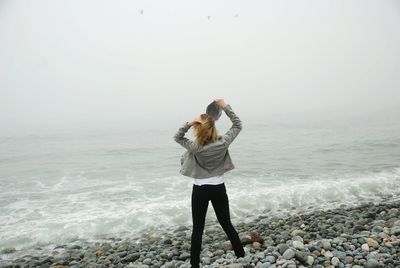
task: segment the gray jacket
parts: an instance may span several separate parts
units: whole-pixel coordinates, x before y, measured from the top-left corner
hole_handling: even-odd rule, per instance
[[[184,137],[186,132],[188,131],[190,127],[189,122],[186,122],[177,132],[174,136],[174,140],[188,150],[181,156],[181,166],[180,173],[185,176],[200,179],[220,175],[235,168],[228,151],[229,146],[238,135],[242,128],[242,123],[238,116],[234,112],[228,103],[223,109],[232,122],[233,123],[231,127],[223,136],[219,136],[215,142],[205,145],[196,144],[196,143]]]

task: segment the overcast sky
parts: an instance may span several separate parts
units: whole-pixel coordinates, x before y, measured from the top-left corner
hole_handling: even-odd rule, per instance
[[[64,0],[28,1],[0,0],[0,118],[2,134],[20,133],[31,134],[62,128],[71,129],[85,127],[125,125],[155,125],[163,123],[177,125],[204,112],[206,106],[213,98],[224,98],[243,119],[269,120],[273,118],[302,119],[346,118],[396,112],[400,109],[400,1],[369,1],[365,0],[321,1],[211,0],[191,1],[187,0],[105,1]]]

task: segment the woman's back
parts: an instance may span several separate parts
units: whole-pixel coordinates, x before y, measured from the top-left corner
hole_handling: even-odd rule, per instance
[[[238,116],[234,112],[231,106],[228,104],[223,107],[223,109],[232,122],[232,126],[224,135],[219,137],[216,141],[205,145],[197,144],[184,137],[191,125],[187,122],[183,125],[174,136],[174,140],[187,149],[187,151],[181,156],[181,174],[189,177],[198,178],[206,178],[214,176],[219,176],[230,170],[234,169],[234,165],[230,156],[228,148],[233,141],[242,129],[242,123]]]
[[[225,142],[222,137],[221,137],[214,142],[209,144],[205,145],[199,149],[199,151],[195,153],[195,158],[199,165],[210,171],[218,169],[218,165],[219,166],[223,165],[227,154],[228,149]]]

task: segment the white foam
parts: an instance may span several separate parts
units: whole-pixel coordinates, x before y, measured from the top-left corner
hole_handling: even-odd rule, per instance
[[[0,248],[13,247],[20,249],[31,247],[37,244],[62,243],[75,239],[94,239],[110,236],[131,236],[148,227],[159,228],[184,224],[191,224],[191,201],[192,179],[181,176],[144,178],[126,177],[116,180],[97,180],[79,176],[64,176],[54,183],[44,180],[33,182],[30,188],[19,189],[15,188],[1,189],[0,202],[5,205],[0,208]],[[377,201],[390,194],[399,196],[400,168],[376,173],[367,173],[340,175],[321,175],[305,179],[287,179],[269,175],[246,178],[237,177],[232,174],[226,176],[225,182],[230,200],[230,211],[234,221],[250,219],[249,215],[258,215],[268,211],[272,213],[280,213],[295,209],[306,210],[310,207],[319,208],[336,207],[341,204],[355,204],[366,200]],[[211,204],[207,216],[207,221],[216,220]]]
[[[265,210],[275,211],[293,209],[306,209],[311,206],[315,207],[328,208],[336,207],[340,204],[350,205],[359,203],[365,201],[379,201],[385,196],[392,195],[396,196],[400,195],[400,190],[398,186],[400,181],[400,169],[395,169],[391,171],[385,171],[377,173],[352,174],[332,176],[332,174],[325,176],[316,176],[306,180],[286,180],[282,179],[278,182],[267,177],[262,179],[258,178],[249,178],[244,181],[239,178],[232,178],[232,184],[236,185],[229,189],[230,198],[235,207],[234,211],[235,216],[240,217],[244,217],[248,214],[255,213],[259,213]]]

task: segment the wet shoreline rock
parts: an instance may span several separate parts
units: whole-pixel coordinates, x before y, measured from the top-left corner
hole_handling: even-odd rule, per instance
[[[203,236],[203,240],[201,256],[201,265],[208,268],[221,267],[270,267],[274,268],[313,267],[327,267],[354,268],[369,267],[373,268],[382,267],[400,267],[400,201],[395,201],[378,204],[368,203],[348,208],[341,207],[336,209],[313,211],[309,213],[302,212],[294,213],[285,217],[268,217],[263,215],[249,223],[241,222],[235,225],[246,253],[246,257],[236,258],[229,241],[218,222],[206,226]],[[162,233],[150,232],[144,233],[139,237],[128,239],[115,239],[102,243],[96,242],[79,245],[75,244],[56,246],[48,256],[35,256],[27,255],[7,263],[0,259],[0,267],[55,267],[59,268],[100,267],[133,267],[150,268],[189,267],[191,226],[180,226],[173,230],[166,230]],[[15,252],[14,247],[1,250],[1,254],[11,254]]]

